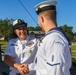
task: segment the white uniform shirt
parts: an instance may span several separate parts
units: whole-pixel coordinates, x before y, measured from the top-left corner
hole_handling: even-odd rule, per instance
[[[28,64],[33,62],[37,49],[38,39],[30,37],[31,36],[27,36],[27,39],[25,41],[19,42],[21,41],[17,38],[11,39],[8,44],[6,48],[5,55],[9,55],[12,56],[13,60],[18,63],[20,64],[24,63]],[[12,67],[10,67],[10,71],[11,69],[10,75],[16,75],[17,72],[18,74],[18,70]],[[33,72],[30,73],[26,75],[33,75],[31,73]],[[32,42],[32,44],[28,44],[28,42]]]
[[[45,37],[40,44],[40,47],[39,45],[36,57],[37,58],[35,68],[33,69],[36,69],[36,75],[70,75],[69,68],[70,70],[71,64],[71,55],[68,42],[64,36],[57,32],[54,32],[50,34]]]

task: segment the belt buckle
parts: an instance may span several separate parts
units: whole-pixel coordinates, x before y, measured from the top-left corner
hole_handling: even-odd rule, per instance
[[[19,73],[15,74],[18,75],[22,75]]]

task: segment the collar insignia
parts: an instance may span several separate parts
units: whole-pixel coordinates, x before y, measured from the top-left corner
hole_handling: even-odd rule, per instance
[[[28,41],[26,44],[26,46],[30,46],[34,44],[34,42],[32,41]]]

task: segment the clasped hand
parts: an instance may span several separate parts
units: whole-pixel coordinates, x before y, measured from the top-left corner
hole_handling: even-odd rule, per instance
[[[29,70],[27,65],[25,64],[20,64],[22,65],[18,66],[18,70],[21,75],[23,75],[30,72],[29,71]]]

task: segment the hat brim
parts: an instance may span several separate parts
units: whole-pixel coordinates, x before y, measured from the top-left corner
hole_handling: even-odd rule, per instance
[[[45,1],[43,2],[42,2],[38,4],[34,7],[37,11],[39,9],[37,8],[42,8],[42,7],[54,5],[54,6],[58,3],[55,1]]]
[[[38,4],[34,7],[36,10],[37,14],[39,14],[41,12],[48,10],[56,10],[56,6],[57,2],[55,1],[45,1],[43,2],[42,2]]]
[[[27,29],[27,25],[23,24],[19,24],[12,27],[15,29],[16,29],[20,27],[26,27]]]

